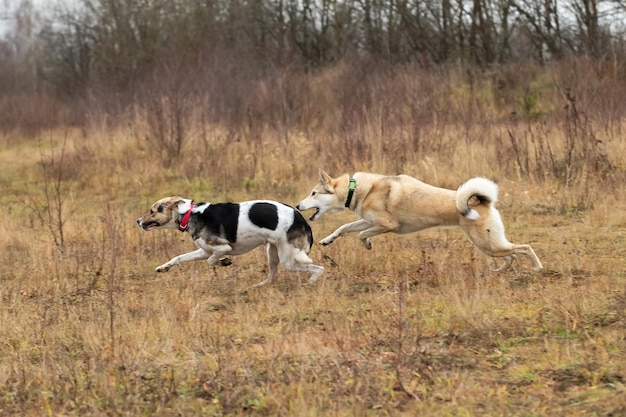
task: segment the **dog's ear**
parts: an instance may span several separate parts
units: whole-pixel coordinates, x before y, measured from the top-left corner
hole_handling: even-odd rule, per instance
[[[320,183],[326,185],[330,183],[332,179],[326,172],[321,169],[319,169]]]
[[[177,196],[173,196],[166,202],[166,206],[169,208],[177,206],[179,206],[177,205],[185,200],[181,197]]]

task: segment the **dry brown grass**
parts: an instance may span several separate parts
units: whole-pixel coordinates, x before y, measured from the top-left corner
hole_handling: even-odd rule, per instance
[[[204,127],[185,144],[180,158],[166,163],[145,137],[141,121],[119,131],[101,128],[49,132],[37,140],[5,136],[0,145],[3,176],[0,185],[4,215],[0,220],[0,338],[0,415],[281,415],[285,416],[408,415],[500,416],[615,415],[625,414],[626,202],[618,177],[626,165],[623,140],[608,142],[617,178],[598,180],[593,173],[583,173],[574,187],[564,187],[555,179],[518,176],[505,128],[479,126],[424,130],[421,138],[434,149],[414,148],[401,129],[380,131],[382,120],[374,116],[358,138],[315,137],[291,131],[287,145],[273,130],[260,131],[253,141],[230,136],[218,126]],[[315,181],[318,166],[336,174],[358,169],[390,173],[406,172],[433,184],[454,188],[470,176],[481,175],[497,179],[501,188],[501,210],[510,240],[532,244],[547,269],[535,273],[523,258],[510,273],[492,273],[496,263],[476,252],[459,230],[434,230],[408,236],[380,236],[369,253],[355,237],[344,237],[328,247],[315,246],[311,256],[326,266],[326,273],[314,287],[304,285],[307,277],[282,271],[279,282],[253,291],[246,289],[263,278],[266,268],[262,249],[238,258],[227,268],[208,268],[205,263],[186,264],[161,275],[153,271],[158,264],[193,247],[189,237],[175,232],[143,232],[133,223],[154,199],[173,194],[213,201],[271,198],[293,204],[305,196]],[[66,246],[63,252],[53,243],[51,233],[24,203],[44,201],[40,164],[49,157],[49,140],[58,151],[67,136],[61,193],[66,198],[62,211]],[[317,241],[353,215],[344,212],[312,224]],[[554,127],[551,143],[565,142]]]

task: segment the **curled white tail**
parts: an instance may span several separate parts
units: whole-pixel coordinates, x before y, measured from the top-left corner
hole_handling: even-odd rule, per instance
[[[489,205],[494,203],[497,201],[498,193],[498,187],[494,182],[486,178],[477,177],[469,180],[460,186],[457,191],[456,198],[456,206],[459,213],[470,220],[474,220],[479,217],[479,213],[475,210],[469,207],[468,202],[472,197],[476,197],[483,203]]]

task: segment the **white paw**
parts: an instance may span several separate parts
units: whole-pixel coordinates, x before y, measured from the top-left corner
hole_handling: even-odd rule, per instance
[[[319,277],[311,277],[307,282],[308,285],[314,285],[317,281]]]
[[[369,238],[365,238],[367,239],[362,239],[362,242],[366,249],[371,250],[372,248],[372,244]]]
[[[325,246],[331,244],[334,240],[334,239],[331,234],[331,236],[328,236],[320,241],[320,244]]]
[[[315,283],[323,273],[324,270],[323,267],[318,267],[321,269],[318,271],[313,273],[310,277],[308,281],[308,284],[311,285]]]
[[[158,272],[167,272],[170,268],[171,267],[166,264],[165,264],[158,266],[155,271]]]

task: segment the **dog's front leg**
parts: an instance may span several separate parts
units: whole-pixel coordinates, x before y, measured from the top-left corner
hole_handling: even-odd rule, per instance
[[[346,224],[341,226],[337,229],[330,235],[321,240],[320,243],[325,246],[330,244],[337,238],[349,233],[360,232],[365,230],[371,227],[371,223],[363,219],[361,219],[354,222]],[[368,248],[367,243],[363,242],[367,249],[371,249],[371,243]]]
[[[156,272],[167,272],[172,266],[191,261],[208,259],[210,255],[208,252],[201,248],[198,250],[177,256],[172,259],[166,263],[161,265],[156,268]]]
[[[228,242],[228,241],[222,238],[213,238],[209,241],[202,238],[195,239],[195,244],[199,247],[206,251],[211,253],[207,261],[209,265],[214,265],[222,256],[229,254],[233,250],[232,246]],[[227,266],[230,263],[226,263]]]
[[[278,249],[276,245],[269,242],[266,246],[267,257],[268,259],[268,265],[269,269],[267,278],[261,282],[257,283],[252,287],[260,287],[272,282],[277,275],[278,271],[278,266],[280,262],[280,258],[278,253]]]
[[[213,252],[207,261],[209,265],[213,265],[221,258],[226,255],[232,251],[232,247],[229,245],[218,245],[214,246],[208,246],[206,249]]]
[[[391,232],[397,229],[391,229],[385,226],[378,225],[367,229],[363,231],[359,234],[359,237],[367,249],[372,249],[372,244],[369,238],[380,234]]]

